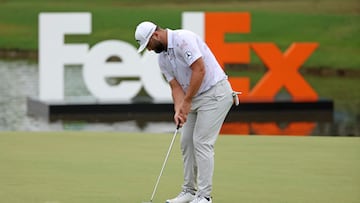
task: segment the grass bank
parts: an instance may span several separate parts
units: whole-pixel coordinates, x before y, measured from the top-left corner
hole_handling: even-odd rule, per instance
[[[186,11],[246,11],[251,13],[252,22],[251,33],[244,35],[227,35],[226,40],[230,42],[275,42],[284,52],[292,42],[319,42],[320,46],[303,66],[310,67],[322,67],[356,69],[360,68],[360,45],[359,4],[358,0],[309,0],[299,1],[295,0],[283,1],[266,0],[262,1],[214,1],[204,0],[193,3],[185,1],[168,1],[160,0],[150,1],[140,0],[132,1],[128,0],[116,1],[109,0],[71,1],[60,0],[56,1],[34,0],[27,1],[23,0],[15,0],[13,1],[0,1],[0,49],[13,49],[38,50],[38,13],[43,12],[75,12],[88,11],[92,13],[93,19],[92,33],[88,35],[74,36],[66,36],[66,43],[86,42],[93,45],[101,41],[111,39],[120,39],[135,45],[133,37],[134,28],[139,21],[146,20],[152,20],[164,27],[179,28],[181,24],[181,12]],[[251,63],[260,64],[259,59],[253,55]]]

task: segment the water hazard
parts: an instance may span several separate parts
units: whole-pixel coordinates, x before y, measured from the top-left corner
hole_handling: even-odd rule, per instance
[[[153,133],[172,132],[174,129],[174,124],[170,121],[133,120],[106,122],[67,121],[61,120],[50,122],[45,119],[27,116],[26,102],[28,97],[36,98],[38,95],[38,64],[25,61],[0,61],[0,131],[61,131],[66,130],[93,131],[135,132],[149,132]],[[309,135],[330,136],[360,136],[360,122],[359,109],[354,112],[349,101],[349,109],[335,110],[333,117],[333,121],[280,121],[264,121],[260,122],[244,121],[234,121],[226,122],[221,131],[222,134],[240,135],[284,135],[305,136]],[[71,100],[78,97],[91,97],[91,96],[82,80],[81,67],[72,67],[65,67],[65,100]],[[346,101],[334,101],[337,102],[348,102]]]

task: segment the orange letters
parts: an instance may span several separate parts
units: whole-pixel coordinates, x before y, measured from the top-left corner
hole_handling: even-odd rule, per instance
[[[264,97],[264,100],[268,99],[272,101],[277,92],[284,86],[292,96],[293,101],[316,101],[318,98],[316,93],[300,74],[298,70],[304,62],[317,47],[317,43],[294,43],[283,55],[274,43],[252,43],[251,46],[269,70],[265,75],[253,89],[249,95],[251,97]]]
[[[314,101],[318,100],[318,95],[302,76],[298,71],[300,67],[313,52],[318,47],[318,43],[293,43],[284,54],[281,51],[274,43],[264,42],[266,43],[254,43],[250,42],[246,43],[226,43],[224,39],[226,33],[250,33],[250,13],[230,13],[212,12],[205,14],[205,39],[217,58],[220,64],[224,67],[225,64],[248,64],[250,61],[250,49],[254,50],[257,55],[269,70],[265,74],[252,90],[250,90],[250,79],[241,77],[230,77],[229,79],[234,90],[242,91],[241,101],[266,101],[273,102],[277,93],[284,87],[292,97],[292,101]]]

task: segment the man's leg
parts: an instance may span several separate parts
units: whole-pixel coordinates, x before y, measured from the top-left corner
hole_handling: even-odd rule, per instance
[[[197,169],[197,167],[195,159],[195,154],[193,140],[193,132],[197,115],[196,116],[196,112],[190,112],[187,117],[187,121],[183,127],[182,131],[181,140],[181,148],[183,159],[184,175],[184,179],[183,190],[190,190],[190,192],[195,193],[196,191]]]
[[[197,118],[194,130],[193,142],[194,142],[196,162],[198,167],[198,195],[200,196],[209,197],[211,193],[212,189],[212,182],[214,167],[214,146],[222,125],[228,112],[231,107],[233,100],[231,95],[232,91],[230,85],[227,83],[220,83],[210,90],[198,104],[206,104],[200,106],[197,112]]]
[[[193,135],[194,123],[196,120],[196,113],[189,113],[187,121],[182,129],[181,140],[181,148],[183,157],[184,177],[184,182],[182,187],[183,191],[176,197],[172,199],[167,200],[166,203],[187,203],[191,201],[195,198],[196,190],[196,186],[197,168],[195,160],[193,141]]]

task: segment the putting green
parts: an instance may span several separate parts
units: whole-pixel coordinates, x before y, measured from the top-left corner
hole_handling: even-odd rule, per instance
[[[123,203],[127,202],[138,203],[149,200],[152,190],[171,139],[172,133],[166,134],[70,132],[1,132],[0,137],[0,202],[23,203]],[[298,203],[336,203],[340,202],[353,203],[358,202],[360,198],[360,138],[330,137],[236,136],[220,136],[216,146],[216,166],[214,180],[214,202],[218,203],[235,202],[242,202],[277,203],[281,202]],[[154,202],[161,202],[179,192],[182,180],[182,166],[179,148],[179,140],[177,140],[160,183]]]

